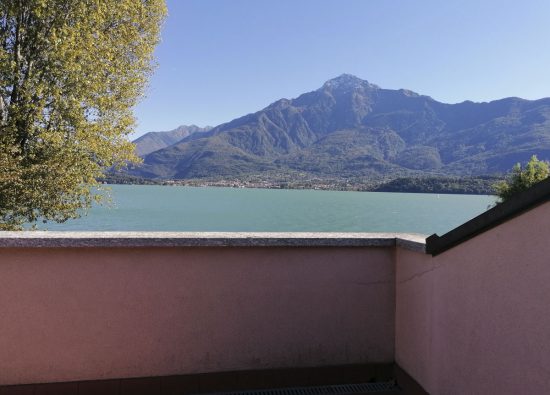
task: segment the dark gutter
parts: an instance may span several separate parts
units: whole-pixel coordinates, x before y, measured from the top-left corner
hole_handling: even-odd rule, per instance
[[[439,254],[462,243],[527,211],[550,200],[550,178],[540,182],[511,198],[505,202],[498,204],[491,209],[441,236],[434,234],[426,239],[426,252],[434,256]]]

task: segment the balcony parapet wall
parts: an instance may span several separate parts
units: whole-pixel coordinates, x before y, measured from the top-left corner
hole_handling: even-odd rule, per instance
[[[5,385],[196,374],[215,372],[357,364],[392,364],[395,352],[395,250],[399,246],[412,253],[424,251],[423,237],[419,235],[354,233],[215,233],[41,232],[0,232],[0,317],[3,324],[0,339],[0,386]]]

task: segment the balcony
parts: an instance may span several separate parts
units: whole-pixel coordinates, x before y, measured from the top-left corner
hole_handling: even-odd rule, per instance
[[[428,252],[422,235],[376,234],[285,233],[281,234],[203,233],[100,233],[4,232],[0,237],[0,319],[3,325],[0,340],[0,394],[51,393],[181,394],[373,382],[396,384],[390,393],[471,394],[515,394],[546,393],[550,388],[550,319],[548,313],[550,274],[550,203],[541,198],[514,210],[490,210],[475,227],[469,225],[440,238],[428,238]]]

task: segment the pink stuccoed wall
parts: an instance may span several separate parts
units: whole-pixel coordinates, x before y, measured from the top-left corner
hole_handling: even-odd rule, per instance
[[[181,374],[230,370],[312,366],[373,362],[392,362],[394,358],[395,298],[394,248],[260,248],[229,248],[192,247],[182,248],[2,248],[0,254],[0,385]]]
[[[397,253],[396,280],[396,362],[412,376],[431,394],[550,394],[550,203],[546,203],[435,257],[400,249]]]

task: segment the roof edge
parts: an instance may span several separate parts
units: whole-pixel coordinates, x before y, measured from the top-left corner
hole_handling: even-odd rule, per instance
[[[550,200],[550,177],[534,185],[530,188],[516,195],[504,202],[498,204],[494,207],[476,217],[441,236],[434,234],[426,239],[426,252],[434,256],[438,255],[476,236],[509,220]]]

